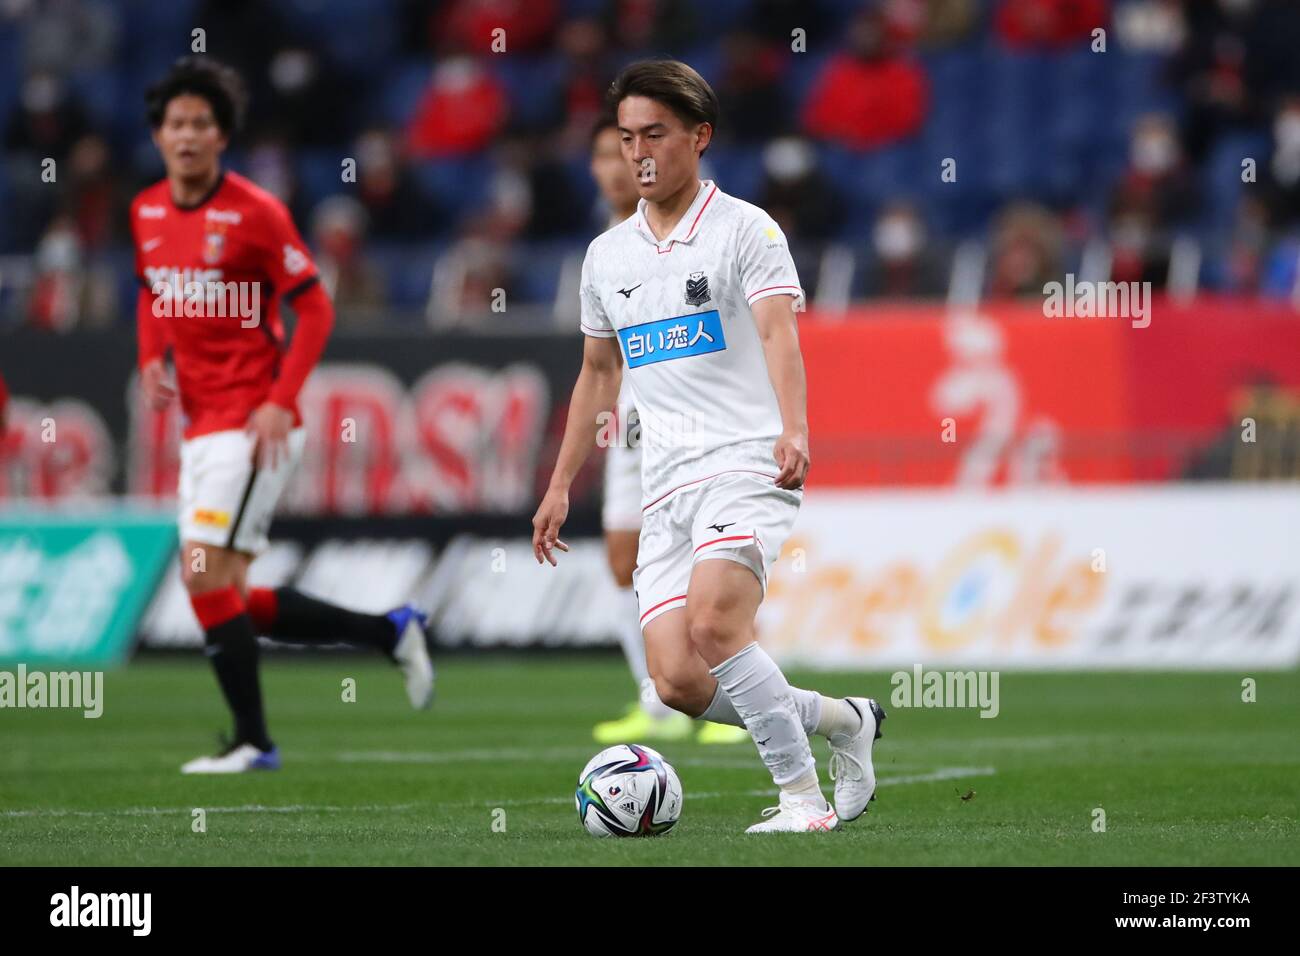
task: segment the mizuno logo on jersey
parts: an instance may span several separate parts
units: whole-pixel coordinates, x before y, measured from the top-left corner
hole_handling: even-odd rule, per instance
[[[631,368],[697,355],[726,350],[726,343],[719,312],[710,311],[664,319],[619,329],[618,336],[623,347],[626,364]]]
[[[631,293],[640,288],[642,284],[639,284],[628,289],[620,289],[616,290],[619,294],[623,295],[626,299],[630,299]]]

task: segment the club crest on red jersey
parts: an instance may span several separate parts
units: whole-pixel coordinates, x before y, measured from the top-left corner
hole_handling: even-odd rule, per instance
[[[202,257],[205,263],[213,266],[220,261],[224,252],[225,236],[218,232],[210,232],[205,234],[205,239]]]

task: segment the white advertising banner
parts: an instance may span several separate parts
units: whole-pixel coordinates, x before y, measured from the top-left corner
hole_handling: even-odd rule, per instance
[[[827,668],[890,668],[937,664],[1023,668],[1160,668],[1287,667],[1300,662],[1300,486],[1220,484],[968,493],[939,492],[809,491],[758,616],[760,639],[782,662]]]

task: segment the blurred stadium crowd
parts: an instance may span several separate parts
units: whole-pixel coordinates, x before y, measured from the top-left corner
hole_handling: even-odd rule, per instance
[[[0,329],[26,324],[59,331],[131,322],[134,291],[125,209],[133,193],[162,174],[143,114],[143,93],[203,28],[207,52],[240,68],[252,92],[249,121],[227,161],[288,202],[340,307],[339,328],[560,325],[572,329],[573,289],[584,246],[606,223],[587,171],[588,136],[610,78],[630,59],[674,55],[698,68],[720,93],[724,117],[706,164],[723,189],[768,208],[786,230],[815,304],[831,309],[865,298],[943,298],[961,275],[983,296],[1040,296],[1044,283],[1069,271],[1100,279],[1145,280],[1182,296],[1208,289],[1290,300],[1297,290],[1300,226],[1300,4],[1290,0],[647,0],[167,0],[0,0],[0,209]],[[490,312],[491,289],[507,290],[507,314]],[[56,182],[41,180],[46,158],[56,160]],[[356,182],[340,175],[348,158],[356,160]],[[492,50],[497,28],[504,29],[505,51]]]

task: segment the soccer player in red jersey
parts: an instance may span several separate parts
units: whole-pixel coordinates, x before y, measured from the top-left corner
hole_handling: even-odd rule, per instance
[[[318,281],[315,266],[283,204],[244,177],[222,168],[221,156],[242,115],[246,97],[236,72],[206,57],[183,57],[147,94],[148,117],[167,177],[136,195],[129,212],[140,288],[137,310],[141,383],[147,401],[158,410],[179,396],[184,422],[179,489],[182,576],[205,637],[205,648],[235,722],[234,738],[220,755],[192,760],[181,769],[187,773],[228,773],[279,768],[279,754],[267,731],[259,683],[257,634],[298,643],[350,642],[374,647],[390,655],[402,668],[412,705],[423,708],[431,701],[434,675],[426,644],[424,615],[409,604],[383,615],[362,614],[319,601],[291,588],[248,588],[247,570],[255,555],[267,546],[267,531],[277,502],[302,453],[305,437],[296,397],[323,350],[333,323],[333,306]],[[281,306],[291,303],[298,320],[291,344],[285,350]],[[163,361],[169,347],[175,371],[174,386]]]

